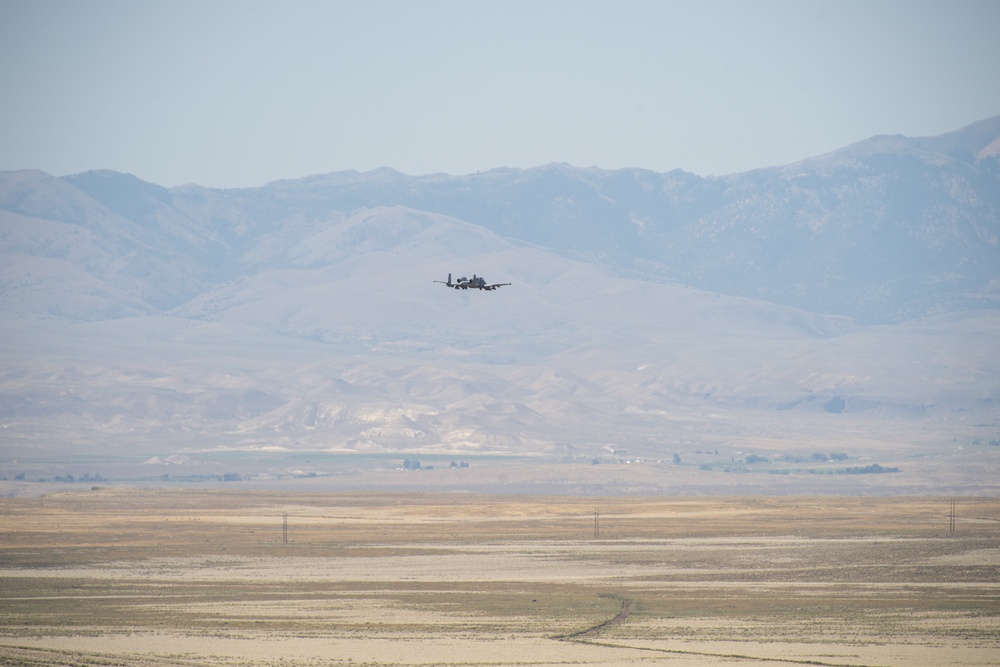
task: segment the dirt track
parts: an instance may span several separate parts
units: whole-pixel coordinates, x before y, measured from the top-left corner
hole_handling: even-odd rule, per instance
[[[556,638],[561,639],[572,639],[592,635],[609,626],[624,622],[628,618],[631,608],[632,600],[626,598],[622,602],[621,609],[616,616],[603,622],[589,628]]]
[[[12,667],[176,667],[196,667],[199,663],[194,660],[185,660],[171,659],[160,656],[155,657],[145,656],[128,656],[34,648],[11,646],[2,646],[0,650],[0,665]]]

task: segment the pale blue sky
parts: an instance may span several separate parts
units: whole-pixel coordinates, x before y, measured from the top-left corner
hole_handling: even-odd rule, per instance
[[[273,180],[348,169],[363,171],[386,165],[410,174],[462,174],[504,166],[527,168],[552,162],[608,168],[684,169],[702,175],[718,175],[797,161],[878,134],[934,135],[1000,114],[1000,2],[995,0],[737,1],[385,1],[343,2],[222,0],[209,1],[0,0],[0,169],[39,168],[56,175],[107,167],[167,186],[193,182],[212,187],[255,186]]]

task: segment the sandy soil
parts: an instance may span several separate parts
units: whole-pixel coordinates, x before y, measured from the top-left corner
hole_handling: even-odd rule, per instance
[[[948,531],[949,498],[627,498],[493,497],[471,495],[207,493],[113,489],[29,499],[0,499],[0,665],[229,665],[290,667],[320,665],[789,665],[995,665],[1000,654],[1000,499],[961,499],[955,531]],[[288,516],[288,543],[283,543],[282,516]]]

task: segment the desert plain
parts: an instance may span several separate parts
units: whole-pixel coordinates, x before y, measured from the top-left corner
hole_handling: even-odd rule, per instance
[[[0,665],[232,666],[280,667],[387,665],[507,666],[716,665],[984,666],[1000,664],[1000,499],[927,497],[625,497],[501,496],[466,493],[337,493],[96,487],[46,495],[0,499]]]
[[[1000,498],[882,497],[581,497],[414,493],[301,493],[297,492],[99,488],[0,501],[0,665],[193,665],[300,666],[315,665],[748,665],[994,665],[1000,663]]]

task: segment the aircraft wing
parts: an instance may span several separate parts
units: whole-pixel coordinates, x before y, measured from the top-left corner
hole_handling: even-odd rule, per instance
[[[456,286],[452,281],[452,275],[450,272],[448,275],[447,281],[436,281],[438,280],[432,281],[438,283],[445,284],[449,287],[453,287]]]
[[[492,284],[484,286],[482,289],[489,290],[494,290],[498,288],[504,286],[508,286],[512,284],[510,283],[499,283],[497,284]]]

